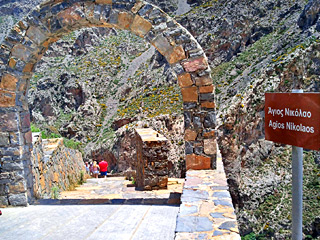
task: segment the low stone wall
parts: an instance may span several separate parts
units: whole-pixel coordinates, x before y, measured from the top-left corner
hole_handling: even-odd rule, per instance
[[[181,203],[179,213],[177,218],[176,233],[175,240],[185,240],[210,239],[223,240],[228,239],[237,240],[241,240],[238,228],[235,212],[229,190],[226,176],[224,171],[221,157],[217,159],[217,170],[191,170],[187,171],[181,199]]]
[[[66,190],[80,179],[81,171],[85,172],[84,164],[81,153],[77,150],[66,148],[63,144],[63,138],[51,139],[43,139],[37,134],[33,134],[33,146],[34,146],[32,154],[33,176],[34,183],[33,187],[35,196],[37,198],[50,198],[54,186],[61,190]]]

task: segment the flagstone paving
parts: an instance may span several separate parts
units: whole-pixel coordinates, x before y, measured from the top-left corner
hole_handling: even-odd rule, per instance
[[[191,170],[187,171],[183,192],[181,198],[180,210],[177,218],[177,222],[175,240],[209,239],[226,240],[234,240],[241,239],[239,233],[235,214],[230,194],[228,190],[227,180],[223,168],[221,157],[219,157],[217,161],[217,170],[199,170],[195,171]]]
[[[38,240],[43,239],[47,240],[83,239],[134,240],[138,240],[163,239],[170,240],[174,239],[177,212],[179,208],[175,206],[151,205],[126,205],[122,204],[80,205],[58,205],[32,205],[28,207],[8,208],[2,209],[3,214],[0,218],[0,240]]]

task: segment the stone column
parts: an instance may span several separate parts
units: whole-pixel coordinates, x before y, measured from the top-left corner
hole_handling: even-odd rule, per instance
[[[30,129],[30,117],[28,112],[24,111],[19,112],[4,108],[1,108],[0,125],[0,160],[1,164],[0,173],[0,205],[26,206],[29,198],[30,201],[33,196],[33,187],[31,167],[31,163],[30,159],[32,146],[32,137]]]
[[[22,36],[17,27],[9,35],[1,45],[0,54],[0,109],[0,161],[1,165],[0,172],[0,205],[26,206],[28,202],[32,200],[33,194],[33,183],[32,178],[31,163],[30,159],[32,146],[32,135],[30,129],[30,116],[26,98],[27,85],[26,80],[29,76],[27,71],[31,70],[25,62],[30,60],[30,51],[25,47],[17,42]]]
[[[189,59],[181,63],[184,69],[180,71],[178,77],[178,82],[180,86],[184,104],[185,132],[185,140],[186,166],[187,170],[192,169],[198,170],[205,169],[216,169],[216,144],[215,135],[216,119],[214,97],[214,87],[209,72],[208,74],[209,67],[206,58],[202,57],[196,57],[198,58]]]
[[[163,189],[167,188],[168,178],[168,140],[163,136],[152,129],[148,128],[143,129],[136,129],[137,156],[136,183],[137,189],[142,190],[154,190]]]

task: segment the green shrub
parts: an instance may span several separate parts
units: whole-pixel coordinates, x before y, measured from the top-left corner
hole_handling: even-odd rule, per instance
[[[53,186],[51,189],[51,198],[54,199],[58,199],[59,197],[60,191],[58,186]]]
[[[51,133],[53,132],[49,133],[45,132],[46,131],[41,131],[41,135],[42,139],[48,139],[57,138],[61,138],[61,135],[56,133]]]
[[[251,233],[246,235],[240,238],[243,240],[256,240],[256,237],[254,233],[253,232]]]
[[[72,139],[70,139],[64,138],[64,145],[68,148],[75,149],[79,150],[80,148],[81,143],[79,142],[77,142]]]
[[[135,180],[132,176],[131,179],[132,184],[135,184]]]
[[[40,129],[33,124],[32,123],[30,124],[31,132],[40,132]]]
[[[86,182],[85,179],[85,173],[82,169],[80,172],[80,177],[78,181],[78,185],[81,185]]]

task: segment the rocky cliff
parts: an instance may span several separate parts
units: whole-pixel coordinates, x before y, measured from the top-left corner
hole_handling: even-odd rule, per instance
[[[292,88],[302,88],[307,92],[319,92],[319,33],[317,29],[319,10],[317,1],[312,1],[305,7],[305,2],[264,2],[258,5],[245,8],[246,1],[236,2],[229,2],[222,5],[220,1],[211,7],[205,7],[206,11],[195,11],[194,15],[201,16],[201,13],[212,16],[211,24],[215,26],[211,31],[198,30],[196,21],[191,22],[190,27],[200,43],[209,42],[207,50],[212,64],[216,86],[218,109],[218,136],[219,145],[223,158],[234,203],[237,209],[242,234],[258,232],[266,236],[278,239],[290,237],[290,193],[291,176],[290,161],[290,151],[282,146],[274,144],[264,140],[264,92],[290,92]],[[309,152],[306,173],[312,170],[313,174],[304,176],[307,183],[311,179],[317,179],[305,189],[305,202],[304,229],[306,234],[317,236],[319,227],[316,223],[320,213],[311,209],[319,203],[318,175],[320,167],[315,164],[316,156]],[[197,20],[205,27],[206,21]],[[217,12],[223,13],[221,17],[216,17]],[[187,21],[188,15],[180,21]],[[313,195],[316,188],[317,195]]]
[[[221,0],[204,1],[182,0],[149,0],[171,15],[193,34],[207,54],[213,73],[213,77],[216,88],[216,96],[218,124],[217,131],[219,146],[222,155],[231,193],[239,221],[241,234],[260,239],[266,238],[285,239],[290,238],[291,216],[290,210],[291,186],[291,150],[287,147],[264,140],[264,92],[289,92],[294,88],[301,88],[305,91],[319,92],[320,82],[320,33],[319,0],[268,1],[252,0],[231,1]],[[122,170],[134,168],[135,151],[132,139],[132,128],[148,126],[164,134],[171,144],[172,175],[180,176],[184,157],[183,125],[181,117],[181,96],[171,69],[160,54],[142,40],[126,32],[104,29],[85,29],[66,36],[50,48],[39,64],[30,86],[30,103],[34,124],[46,130],[48,134],[55,133],[80,142],[86,158],[98,158],[105,154],[112,159],[115,170]],[[319,153],[311,151],[305,151],[304,206],[304,233],[310,239],[319,237],[320,231],[319,221],[320,217],[319,206],[320,202]],[[0,6],[2,28],[3,32],[37,2],[11,1]],[[167,97],[160,100],[158,93],[165,93]],[[13,5],[16,13],[8,11]],[[156,105],[160,101],[163,105]]]

